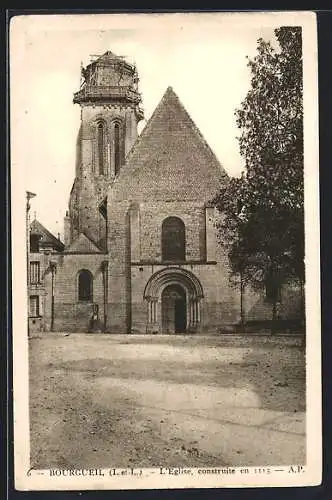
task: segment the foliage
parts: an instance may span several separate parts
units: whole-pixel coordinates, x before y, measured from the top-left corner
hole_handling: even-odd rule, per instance
[[[304,271],[303,140],[302,63],[302,50],[301,27],[282,27],[274,31],[279,45],[278,50],[269,42],[259,39],[257,46],[257,54],[252,60],[248,60],[248,66],[251,72],[251,87],[240,108],[235,111],[237,124],[242,133],[239,138],[240,152],[245,159],[245,171],[240,178],[231,178],[226,186],[224,186],[214,201],[222,215],[219,225],[219,234],[221,243],[227,246],[234,275],[239,273],[243,280],[257,287],[272,284],[273,301],[277,301],[277,291],[281,283],[290,277],[304,280]]]

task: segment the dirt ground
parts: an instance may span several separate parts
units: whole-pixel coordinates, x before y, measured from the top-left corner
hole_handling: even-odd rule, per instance
[[[305,358],[300,339],[292,337],[190,336],[171,336],[79,334],[44,334],[43,337],[30,338],[30,388],[31,466],[35,468],[129,467],[190,466],[223,466],[284,465],[305,463]]]

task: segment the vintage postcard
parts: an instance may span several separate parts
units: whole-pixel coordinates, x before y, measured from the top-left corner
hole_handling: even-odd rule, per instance
[[[11,165],[15,487],[19,490],[102,490],[320,485],[322,472],[320,318],[318,102],[316,17],[312,12],[246,13],[205,13],[62,15],[25,15],[10,19],[10,89]]]

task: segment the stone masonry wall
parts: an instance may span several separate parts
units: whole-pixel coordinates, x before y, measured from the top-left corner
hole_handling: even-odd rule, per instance
[[[81,123],[78,135],[76,150],[76,179],[70,197],[69,210],[70,214],[72,238],[78,236],[80,232],[84,233],[102,248],[104,248],[105,230],[105,221],[99,212],[98,206],[107,194],[107,190],[115,176],[114,119],[118,120],[120,124],[121,136],[121,148],[123,152],[122,163],[135,142],[137,135],[137,122],[134,107],[128,106],[106,104],[93,106],[87,105],[82,106]],[[104,172],[101,176],[98,169],[97,127],[98,120],[102,120],[104,127]]]
[[[201,304],[201,332],[213,332],[237,323],[240,319],[240,298],[239,289],[233,286],[230,280],[230,271],[228,258],[222,246],[216,244],[216,233],[212,223],[208,240],[206,236],[206,210],[202,203],[197,202],[172,202],[160,203],[149,201],[135,207],[134,225],[139,221],[140,234],[136,231],[132,232],[134,239],[139,238],[139,252],[135,252],[136,259],[132,262],[131,271],[132,325],[132,331],[144,333],[146,331],[148,314],[147,303],[144,299],[144,290],[149,280],[154,273],[169,266],[187,269],[198,278],[203,288],[204,294]],[[162,221],[169,216],[178,216],[184,221],[186,229],[186,259],[189,263],[164,265],[161,260],[161,231]],[[160,321],[161,315],[161,302],[159,297],[157,308],[157,315]],[[215,262],[206,262],[207,254],[215,256]],[[137,246],[137,241],[131,241],[131,245]]]
[[[204,295],[201,304],[201,332],[212,332],[219,331],[236,323],[240,320],[240,297],[236,289],[228,285],[227,272],[221,264],[196,264],[192,265],[184,265],[178,266],[193,272],[202,284]],[[154,273],[164,268],[166,266],[158,265],[134,265],[132,269],[132,330],[135,334],[136,332],[145,333],[147,322],[147,303],[144,299],[144,290],[148,281]],[[157,316],[160,321],[161,316],[161,301],[159,296]]]
[[[205,210],[203,206],[196,202],[184,202],[175,201],[171,202],[159,203],[148,202],[140,204],[140,260],[145,261],[161,261],[162,257],[162,246],[161,242],[162,232],[162,224],[165,219],[170,216],[178,217],[185,223],[186,253],[186,260],[193,261],[191,260],[199,261],[204,260],[206,255],[205,248]]]
[[[98,304],[99,308],[99,317],[102,321],[103,315],[103,283],[101,267],[102,261],[105,260],[105,256],[96,254],[86,255],[75,255],[65,254],[58,257],[57,271],[55,278],[55,322],[54,326],[56,331],[66,331],[87,332],[89,328],[89,324],[92,314],[93,304]],[[89,270],[93,276],[93,301],[88,303],[78,301],[78,272],[83,269]],[[51,275],[47,276],[47,286],[48,292],[50,295],[50,283]],[[50,317],[50,307],[48,307],[47,316],[47,322],[49,325]]]
[[[131,326],[131,288],[130,265],[130,235],[129,212],[129,203],[125,201],[108,206],[108,210],[112,217],[109,224],[108,235],[109,262],[108,283],[108,322],[107,329],[113,333],[129,333]]]

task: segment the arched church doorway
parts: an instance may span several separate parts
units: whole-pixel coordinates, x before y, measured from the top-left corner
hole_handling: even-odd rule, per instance
[[[198,278],[189,270],[178,267],[167,267],[154,273],[147,282],[144,292],[144,297],[147,307],[147,320],[146,329],[147,333],[178,333],[183,332],[192,333],[200,331],[201,327],[201,302],[204,296],[202,286]]]
[[[165,287],[161,295],[162,317],[162,333],[184,333],[186,330],[187,307],[186,309],[186,291],[179,285],[173,284]]]

